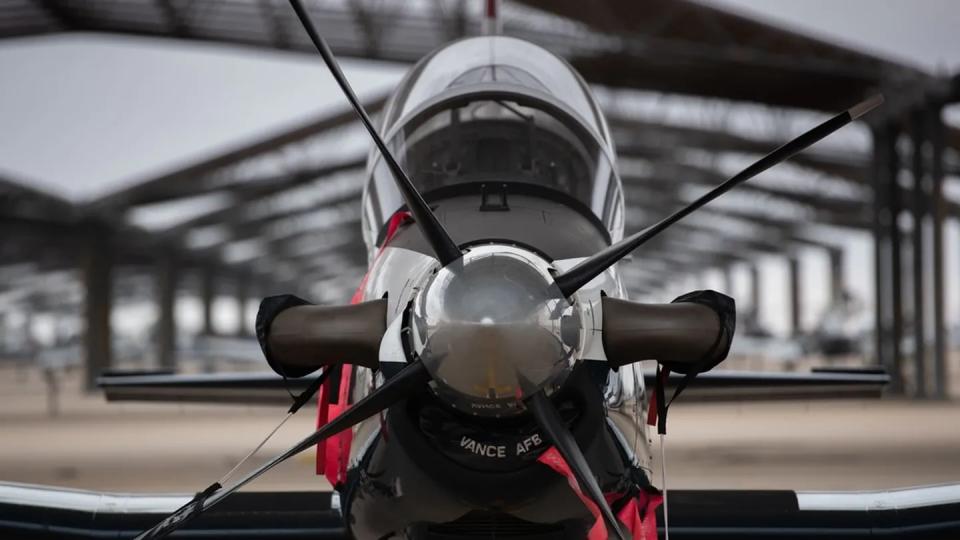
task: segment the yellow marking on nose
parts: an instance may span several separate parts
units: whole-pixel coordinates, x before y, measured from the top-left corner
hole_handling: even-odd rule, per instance
[[[496,379],[496,371],[495,364],[498,362],[495,360],[490,360],[486,362],[487,366],[486,373],[487,379],[486,386],[480,385],[474,385],[474,390],[478,393],[488,393],[492,391],[495,398],[499,398],[502,395],[512,395],[514,387],[511,385],[504,384],[498,385]]]

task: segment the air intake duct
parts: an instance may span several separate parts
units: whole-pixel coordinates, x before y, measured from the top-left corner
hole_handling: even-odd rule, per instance
[[[608,297],[602,298],[603,328],[603,342],[608,362],[616,367],[643,360],[658,360],[672,371],[680,373],[708,371],[727,357],[735,329],[735,304],[733,298],[710,290],[689,292],[668,304],[646,304]]]
[[[292,295],[280,295],[265,298],[261,303],[256,320],[256,334],[267,361],[276,372],[287,377],[300,377],[311,373],[324,366],[343,363],[377,368],[380,344],[386,329],[387,300],[383,299],[342,306],[318,306]]]

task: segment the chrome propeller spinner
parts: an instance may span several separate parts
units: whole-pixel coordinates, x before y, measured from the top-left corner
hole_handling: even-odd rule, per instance
[[[553,281],[554,268],[536,253],[511,245],[490,244],[472,247],[458,260],[433,272],[413,301],[411,317],[411,349],[432,375],[431,388],[443,399],[462,411],[479,416],[502,416],[522,412],[522,401],[540,391],[550,394],[560,387],[580,358],[581,345],[580,316],[575,297],[566,298]]]

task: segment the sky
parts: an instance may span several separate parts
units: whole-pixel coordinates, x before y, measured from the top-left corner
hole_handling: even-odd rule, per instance
[[[0,41],[0,176],[12,177],[80,202],[159,174],[280,127],[303,120],[331,107],[342,107],[343,99],[319,60],[308,55],[247,49],[224,45],[89,34],[72,34]],[[960,3],[953,0],[802,0],[714,0],[707,2],[937,72],[960,72]],[[390,88],[403,75],[403,66],[345,60],[344,69],[361,96],[373,96]],[[785,331],[785,268],[781,259],[763,262],[769,276],[764,287],[765,309],[775,330]],[[871,257],[868,239],[846,234],[843,241],[849,252],[848,280],[864,298],[873,293],[869,273],[863,270]],[[811,321],[825,297],[822,277],[814,277],[804,296]],[[812,276],[821,276],[825,264],[821,256],[803,256]],[[959,245],[956,230],[948,230],[948,245]],[[950,312],[960,311],[960,303],[951,296]],[[950,268],[960,267],[955,254],[951,255]]]
[[[915,65],[935,74],[950,74],[960,72],[960,34],[957,30],[957,24],[960,19],[960,4],[954,0],[703,0],[703,3],[751,16],[816,37],[908,64]]]

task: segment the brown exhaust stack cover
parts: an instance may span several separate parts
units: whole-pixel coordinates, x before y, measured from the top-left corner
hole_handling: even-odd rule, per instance
[[[714,349],[721,331],[721,323],[718,314],[708,307],[697,303],[685,302],[666,304],[643,304],[604,296],[602,300],[603,326],[603,342],[608,361],[612,365],[618,367],[630,363],[646,360],[684,364],[697,364]]]
[[[368,302],[343,306],[328,306],[304,305],[287,308],[276,315],[269,328],[268,348],[271,360],[284,367],[316,368],[326,365],[343,363],[373,368],[377,367],[381,340],[386,330],[386,318],[387,300],[381,299]]]

